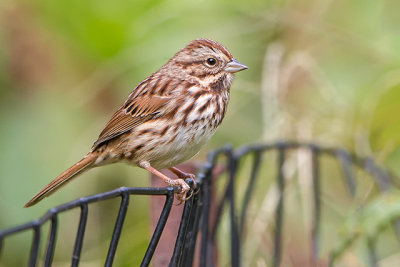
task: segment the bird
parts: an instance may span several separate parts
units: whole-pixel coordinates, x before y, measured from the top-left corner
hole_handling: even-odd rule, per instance
[[[101,132],[89,153],[78,162],[59,175],[30,200],[24,207],[30,207],[55,192],[74,178],[91,168],[118,162],[124,162],[145,169],[161,179],[169,186],[177,187],[176,198],[182,201],[189,199],[190,186],[183,179],[196,177],[192,174],[185,173],[174,166],[191,158],[199,152],[201,148],[214,134],[224,118],[226,112],[230,94],[230,89],[235,73],[249,68],[235,59],[226,47],[217,42],[210,39],[197,39],[192,41],[180,50],[159,69],[141,82],[130,94],[122,106],[117,110]],[[160,172],[161,169],[168,169],[179,178],[173,179]]]

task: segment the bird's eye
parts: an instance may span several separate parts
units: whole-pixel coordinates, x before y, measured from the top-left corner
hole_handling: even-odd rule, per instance
[[[213,66],[217,63],[216,59],[211,57],[206,60],[206,61],[208,65]]]

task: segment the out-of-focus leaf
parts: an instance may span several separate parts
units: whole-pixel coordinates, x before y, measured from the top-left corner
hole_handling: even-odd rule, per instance
[[[394,190],[378,196],[361,209],[352,213],[348,214],[347,218],[339,231],[339,240],[330,253],[334,258],[338,258],[353,244],[359,239],[366,240],[370,242],[375,242],[378,234],[391,224],[394,220],[400,216],[400,191]]]

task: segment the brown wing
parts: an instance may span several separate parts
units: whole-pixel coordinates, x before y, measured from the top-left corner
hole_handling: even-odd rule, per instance
[[[147,94],[143,96],[137,96],[132,99],[131,98],[126,101],[123,107],[118,110],[107,124],[92,147],[94,149],[103,143],[120,135],[149,120],[159,113],[160,108],[167,102],[172,98],[166,96],[148,95]]]

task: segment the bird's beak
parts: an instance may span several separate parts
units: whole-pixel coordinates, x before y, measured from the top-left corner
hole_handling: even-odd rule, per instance
[[[247,69],[249,68],[245,65],[234,59],[233,59],[226,65],[225,70],[226,72],[233,73]]]

